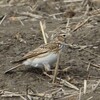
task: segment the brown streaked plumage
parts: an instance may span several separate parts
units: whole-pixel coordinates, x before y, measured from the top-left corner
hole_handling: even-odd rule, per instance
[[[33,50],[29,52],[19,60],[17,61],[12,62],[15,63],[19,63],[19,65],[30,65],[36,67],[42,67],[46,65],[49,65],[47,67],[55,63],[57,59],[57,56],[58,52],[62,50],[63,46],[62,42],[63,43],[64,43],[66,38],[66,35],[65,34],[61,34],[57,36],[57,38],[56,36],[54,40],[49,43],[45,44],[44,44]],[[13,69],[12,67],[11,70],[9,68],[9,70],[4,73],[6,73],[16,68],[18,67],[16,65]],[[49,69],[51,68],[46,68]]]

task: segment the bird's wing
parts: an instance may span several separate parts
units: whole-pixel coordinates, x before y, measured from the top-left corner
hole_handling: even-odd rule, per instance
[[[55,43],[47,43],[49,44],[44,44],[40,46],[32,51],[29,52],[24,56],[20,59],[16,61],[11,62],[13,63],[20,63],[30,58],[34,58],[42,54],[53,51],[57,51],[55,52],[59,51],[59,44]]]
[[[40,46],[32,51],[31,51],[24,56],[23,58],[26,59],[30,58],[35,57],[44,53],[51,52],[49,51],[54,51],[58,49],[59,49],[59,45],[56,43],[47,43],[49,44],[44,44]]]
[[[52,43],[48,43],[50,44],[44,44],[33,50],[29,52],[24,56],[20,59],[16,61],[11,62],[14,63],[20,63],[30,58],[34,57],[34,58],[44,53],[50,52],[51,50],[55,50],[56,48],[56,44]]]
[[[35,49],[34,50],[29,52],[25,55],[24,55],[23,59],[26,59],[38,56],[39,55],[45,53],[49,51],[49,49],[40,47],[39,47]]]

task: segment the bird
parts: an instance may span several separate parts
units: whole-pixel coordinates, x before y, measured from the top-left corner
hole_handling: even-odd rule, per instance
[[[20,59],[16,61],[13,61],[13,63],[17,63],[19,65],[15,65],[17,66],[11,68],[6,71],[5,70],[5,74],[23,65],[27,66],[27,65],[37,68],[43,68],[47,71],[50,71],[51,67],[55,62],[56,64],[58,53],[59,55],[59,51],[60,53],[64,47],[64,43],[66,42],[66,34],[62,33],[60,34],[59,34],[52,40],[48,43],[47,44],[43,44],[38,47],[35,49],[31,51],[30,51],[26,54]]]

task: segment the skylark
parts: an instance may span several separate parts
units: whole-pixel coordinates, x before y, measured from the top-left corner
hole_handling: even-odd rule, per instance
[[[18,65],[6,71],[5,73],[7,73],[14,69],[15,69],[20,66],[23,65],[28,65],[38,68],[46,68],[44,69],[48,71],[50,70],[50,66],[52,66],[57,60],[57,56],[59,52],[61,52],[64,46],[65,41],[66,39],[66,35],[64,34],[60,34],[58,35],[50,42],[46,44],[44,44],[33,50],[29,52],[24,56],[20,59],[16,61],[12,62],[14,63],[18,63]]]

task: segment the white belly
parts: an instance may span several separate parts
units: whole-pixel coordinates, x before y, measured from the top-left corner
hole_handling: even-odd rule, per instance
[[[57,54],[56,54],[52,52],[50,53],[48,55],[48,53],[37,56],[39,57],[29,59],[23,62],[24,65],[29,65],[35,67],[43,67],[44,65],[42,64],[47,64],[52,65],[56,62],[57,58]]]

